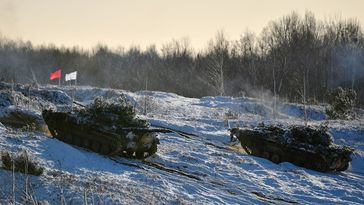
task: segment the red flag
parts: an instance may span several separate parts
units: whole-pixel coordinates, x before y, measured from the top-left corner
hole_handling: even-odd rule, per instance
[[[55,80],[53,79],[61,78],[61,70],[60,69],[56,71],[52,73],[51,72],[50,79],[51,80]]]

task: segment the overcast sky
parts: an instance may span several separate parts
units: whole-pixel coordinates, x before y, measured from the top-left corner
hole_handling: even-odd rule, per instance
[[[140,45],[142,49],[153,43],[159,46],[173,39],[188,37],[193,47],[197,49],[204,47],[209,39],[213,38],[217,31],[223,29],[230,40],[236,39],[248,29],[258,34],[269,21],[278,19],[292,11],[296,11],[303,15],[307,9],[314,12],[317,18],[322,19],[339,15],[344,18],[355,17],[363,24],[364,20],[364,0],[234,0],[96,0],[0,0],[0,33],[8,38],[15,39],[29,40],[37,45],[53,43],[59,46],[63,45],[68,47],[77,45],[88,49],[99,43],[103,43],[115,48],[119,45],[126,47],[133,45]]]

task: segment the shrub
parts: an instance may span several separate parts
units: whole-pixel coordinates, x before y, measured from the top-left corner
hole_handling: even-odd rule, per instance
[[[140,105],[141,109],[141,114],[146,115],[148,115],[148,113],[152,112],[158,108],[158,104],[157,103],[152,96],[145,95],[138,98],[138,104]]]
[[[97,97],[99,98],[95,98],[94,103],[89,106],[85,113],[89,113],[94,120],[108,124],[112,125],[128,127],[147,127],[147,122],[136,117],[136,113],[134,107],[127,102],[126,101],[125,97],[120,97],[115,103],[106,101],[101,97]]]
[[[23,173],[28,174],[30,174],[38,176],[42,174],[43,172],[43,168],[38,165],[37,163],[32,160],[30,160],[28,155],[26,151],[24,151],[18,155],[14,156],[13,156],[7,152],[2,152],[1,154],[1,158],[3,166],[3,168],[9,170]]]
[[[329,102],[330,106],[326,109],[326,113],[329,117],[331,119],[336,119],[351,120],[355,118],[354,106],[355,106],[356,101],[356,97],[357,95],[355,91],[351,89],[344,89],[340,87],[336,88],[333,92],[329,94]]]

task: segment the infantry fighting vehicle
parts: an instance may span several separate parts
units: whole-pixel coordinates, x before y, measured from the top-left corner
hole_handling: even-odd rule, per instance
[[[134,158],[144,158],[154,154],[157,150],[158,139],[155,130],[150,129],[146,121],[136,118],[134,108],[126,103],[125,99],[121,98],[118,102],[109,102],[97,97],[91,105],[84,107],[80,107],[71,112],[56,112],[52,110],[44,110],[42,115],[52,136],[66,143],[78,146],[101,154],[110,156],[117,155]]]
[[[352,148],[345,146],[341,146],[334,144],[331,136],[325,129],[306,126],[293,126],[286,128],[279,126],[266,126],[262,125],[254,128],[235,128],[231,129],[231,137],[236,137],[240,140],[241,145],[248,154],[268,159],[275,163],[286,162],[290,162],[298,166],[323,172],[332,171],[343,171],[347,169],[351,160],[351,155],[354,150]]]

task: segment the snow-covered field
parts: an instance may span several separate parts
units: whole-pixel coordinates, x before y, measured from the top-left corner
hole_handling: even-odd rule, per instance
[[[349,170],[337,173],[322,173],[295,166],[290,163],[275,164],[265,159],[248,155],[238,150],[239,145],[231,145],[228,126],[254,126],[260,123],[303,124],[303,105],[283,103],[278,107],[278,111],[274,116],[270,106],[258,99],[223,97],[206,97],[199,99],[182,97],[172,93],[144,91],[135,93],[118,90],[103,89],[88,87],[79,87],[75,93],[75,99],[85,104],[89,103],[97,96],[114,99],[123,94],[141,112],[147,106],[146,115],[139,115],[153,125],[167,127],[193,134],[189,139],[175,133],[159,134],[160,143],[157,154],[143,161],[126,159],[119,157],[110,158],[69,145],[40,133],[16,130],[0,125],[0,149],[15,152],[25,150],[37,160],[46,171],[40,177],[30,176],[30,194],[42,203],[60,204],[64,201],[68,204],[82,204],[87,200],[88,204],[271,204],[364,204],[364,128],[362,120],[348,121],[328,121],[335,143],[349,145],[356,149]],[[13,172],[0,170],[0,204],[10,202],[13,196]],[[318,125],[327,121],[322,106],[308,106],[309,124]],[[15,174],[15,194],[17,203],[21,204],[26,178],[23,174]],[[63,91],[71,96],[74,89],[65,87]]]

